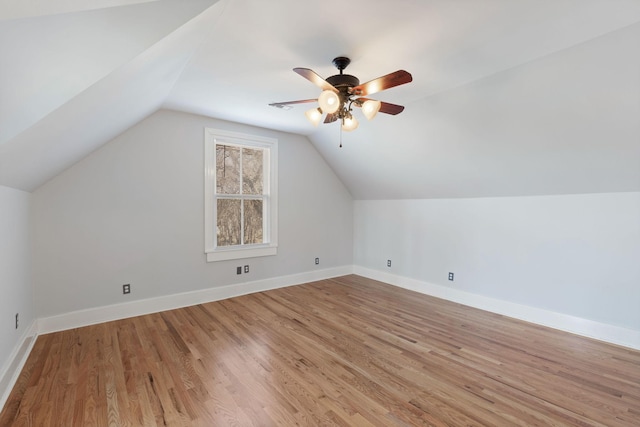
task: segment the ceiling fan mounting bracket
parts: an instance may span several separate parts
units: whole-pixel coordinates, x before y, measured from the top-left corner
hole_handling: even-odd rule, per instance
[[[340,74],[342,74],[343,70],[347,68],[351,61],[348,57],[339,56],[339,57],[334,58],[332,62],[337,69],[339,70]]]

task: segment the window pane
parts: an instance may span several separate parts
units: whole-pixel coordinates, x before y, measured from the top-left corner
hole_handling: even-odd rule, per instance
[[[220,144],[216,144],[216,192],[219,194],[240,194],[240,148]]]
[[[244,200],[244,222],[245,228],[244,233],[244,244],[256,244],[263,243],[263,200]]]
[[[241,200],[221,199],[217,199],[217,245],[222,246],[239,245],[241,241]]]
[[[263,150],[257,149],[243,148],[242,154],[243,188],[243,194],[262,195],[263,193]]]

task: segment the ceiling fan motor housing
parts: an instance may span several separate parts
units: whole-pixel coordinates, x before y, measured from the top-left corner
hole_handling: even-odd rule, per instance
[[[359,79],[353,75],[343,74],[339,74],[327,78],[326,81],[339,90],[342,91],[342,88],[347,88],[354,87],[359,85]]]
[[[335,67],[339,70],[339,74],[329,77],[325,80],[341,92],[340,93],[344,96],[349,96],[349,89],[356,86],[360,85],[359,79],[353,75],[343,74],[343,70],[350,64],[351,60],[348,57],[340,56],[333,59],[333,63]]]

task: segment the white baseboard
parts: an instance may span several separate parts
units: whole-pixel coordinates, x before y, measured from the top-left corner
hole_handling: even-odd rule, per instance
[[[635,349],[640,351],[640,331],[634,330],[555,312],[483,296],[439,285],[421,281],[359,266],[353,266],[353,273],[362,276],[428,295],[484,310],[548,327],[599,340]]]
[[[0,412],[5,404],[31,351],[36,340],[37,332],[37,320],[33,320],[31,324],[24,332],[7,361],[0,372]]]
[[[640,331],[628,329],[568,315],[478,295],[455,289],[363,267],[352,265],[308,272],[190,292],[77,311],[56,316],[36,319],[25,332],[0,373],[0,408],[3,408],[35,342],[37,335],[168,310],[274,289],[351,274],[355,274],[428,295],[545,326],[635,349],[640,351]]]
[[[17,345],[0,373],[0,410],[3,408],[32,349],[38,335],[142,315],[220,300],[243,295],[341,276],[353,273],[353,267],[349,265],[340,267],[319,270],[255,281],[154,298],[107,306],[92,308],[34,320]]]
[[[38,333],[41,334],[60,331],[85,326],[158,312],[254,293],[345,275],[353,273],[353,267],[352,265],[320,270],[237,284],[177,294],[82,310],[39,319],[38,324]]]

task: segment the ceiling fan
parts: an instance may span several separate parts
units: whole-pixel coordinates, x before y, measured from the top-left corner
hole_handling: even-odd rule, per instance
[[[309,68],[296,68],[292,70],[324,90],[317,99],[311,99],[272,103],[268,105],[279,108],[288,109],[290,105],[295,104],[318,102],[319,106],[304,113],[316,127],[320,122],[324,113],[327,113],[323,123],[330,123],[341,120],[343,130],[350,131],[358,128],[358,122],[351,112],[353,107],[361,107],[366,118],[370,120],[379,112],[396,115],[404,110],[404,106],[384,102],[364,97],[384,90],[411,82],[412,78],[411,74],[404,70],[399,70],[362,84],[357,77],[342,73],[351,62],[349,58],[340,56],[332,61],[340,73],[329,77],[325,80]]]

